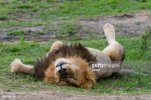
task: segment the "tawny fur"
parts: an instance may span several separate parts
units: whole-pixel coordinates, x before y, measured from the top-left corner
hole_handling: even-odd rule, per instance
[[[88,89],[92,87],[96,82],[95,79],[95,75],[91,70],[87,62],[84,60],[78,57],[73,57],[69,58],[65,58],[73,64],[76,64],[76,66],[70,66],[67,68],[69,74],[71,71],[71,74],[75,75],[73,77],[75,78],[72,78],[68,77],[70,78],[61,79],[60,80],[59,75],[57,75],[55,71],[55,67],[53,63],[49,66],[49,67],[45,72],[45,76],[44,80],[47,82],[53,83],[61,85],[73,85],[79,87],[87,88]],[[74,69],[72,68],[74,67]]]

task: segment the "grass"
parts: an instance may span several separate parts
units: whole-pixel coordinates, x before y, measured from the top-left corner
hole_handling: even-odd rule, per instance
[[[14,30],[16,31],[11,31],[8,35],[16,36],[20,36],[25,35],[25,32],[21,30]]]
[[[81,29],[80,28],[80,25],[79,25],[72,23],[63,23],[65,24],[61,25],[60,29],[58,28],[57,27],[58,31],[57,37],[59,37],[57,38],[67,36],[71,37],[75,37],[77,33],[78,34],[77,30]]]
[[[105,15],[131,11],[142,10],[146,9],[150,9],[151,3],[151,1],[147,0],[143,2],[140,0],[132,0],[134,1],[126,0],[107,0],[109,1],[101,0],[76,0],[72,1],[70,0],[56,1],[52,0],[48,1],[30,0],[26,1],[22,0],[18,1],[19,0],[12,0],[10,1],[1,1],[0,4],[1,5],[0,8],[0,15],[9,15],[13,17],[11,18],[17,17],[19,17],[15,15],[24,14],[26,15],[23,17],[34,18],[39,18],[46,21],[54,18],[57,19],[64,19],[68,18],[69,19],[74,18],[87,17]],[[5,7],[1,6],[5,4],[7,4]]]
[[[27,91],[46,90],[50,90],[74,93],[79,94],[89,94],[93,95],[108,94],[127,94],[132,93],[130,94],[146,93],[150,93],[151,91],[151,75],[143,71],[145,70],[149,72],[150,68],[145,61],[150,61],[151,58],[145,57],[141,55],[140,56],[141,45],[142,47],[141,38],[139,37],[132,38],[126,37],[122,37],[122,39],[119,35],[118,40],[123,45],[124,45],[126,49],[126,57],[125,62],[128,62],[128,63],[124,63],[124,66],[133,67],[131,68],[135,70],[139,73],[135,74],[123,76],[120,76],[116,78],[103,79],[92,89],[88,90],[77,88],[65,86],[66,87],[62,87],[54,85],[37,80],[31,76],[30,75],[18,74],[17,75],[10,72],[10,68],[9,65],[12,60],[16,58],[19,58],[24,62],[22,63],[31,64],[38,58],[44,55],[49,49],[52,43],[52,42],[45,43],[45,44],[41,43],[31,42],[20,41],[20,42],[16,44],[4,43],[0,43],[0,66],[1,70],[0,75],[0,88],[4,90],[5,91],[11,91],[9,90],[18,91]],[[85,40],[82,40],[78,41],[87,46],[95,48],[102,50],[106,45],[106,41],[103,39],[96,40],[89,39]],[[136,68],[141,68],[144,67],[144,70],[140,70]],[[72,43],[77,43],[77,41],[70,41]],[[149,45],[151,43],[151,40],[148,40]],[[150,54],[151,54],[150,50],[146,51]],[[65,39],[64,42],[68,42]],[[148,48],[150,46],[148,45],[147,45]],[[129,63],[131,61],[133,63]]]
[[[8,19],[9,19],[9,17],[4,15],[2,16],[0,16],[0,20],[4,20],[4,21]]]

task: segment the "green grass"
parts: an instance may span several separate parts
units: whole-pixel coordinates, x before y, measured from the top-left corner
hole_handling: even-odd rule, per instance
[[[9,17],[4,15],[2,16],[0,16],[0,20],[4,20],[4,21],[8,19],[9,19]]]
[[[11,15],[13,19],[14,18],[18,16],[15,15],[24,14],[26,18],[27,17],[32,18],[37,18],[37,17],[43,20],[49,20],[54,18],[57,19],[61,18],[64,19],[69,18],[69,19],[73,18],[88,17],[93,16],[113,14],[118,13],[132,11],[136,11],[140,10],[149,9],[151,8],[151,1],[149,0],[147,0],[143,2],[140,0],[131,0],[133,1],[127,0],[106,0],[108,1],[102,0],[73,0],[75,1],[67,0],[57,1],[51,0],[47,2],[48,1],[32,0],[25,1],[21,0],[19,1],[17,0],[13,0],[9,1],[1,1],[0,4],[0,15]],[[5,4],[6,5],[5,7],[1,6]]]
[[[126,57],[125,62],[128,62],[128,63],[123,64],[129,67],[131,67],[139,73],[135,74],[123,76],[120,76],[115,79],[113,78],[107,79],[103,79],[93,88],[89,90],[88,90],[77,88],[67,86],[63,87],[54,85],[37,80],[31,76],[30,75],[18,74],[14,74],[10,72],[10,68],[9,65],[12,60],[16,58],[19,58],[24,62],[22,63],[31,64],[38,58],[44,55],[48,51],[50,47],[52,42],[45,43],[45,44],[41,43],[31,42],[20,41],[20,42],[16,44],[6,43],[0,43],[0,70],[1,68],[0,75],[0,88],[4,90],[5,91],[13,90],[14,91],[27,91],[46,90],[50,90],[80,94],[89,94],[93,95],[108,94],[127,94],[131,93],[135,94],[144,93],[150,93],[151,91],[151,75],[144,72],[140,70],[137,70],[138,66],[139,68],[144,67],[147,71],[151,72],[150,68],[145,61],[150,61],[151,58],[150,58],[140,55],[141,45],[142,47],[141,38],[139,37],[132,38],[128,37],[122,37],[118,36],[118,41],[124,45],[126,50]],[[73,43],[82,43],[83,45],[95,48],[102,50],[106,45],[106,40],[102,39],[97,40],[87,39],[88,40],[72,41],[69,42]],[[151,55],[151,53],[150,49],[146,52]],[[148,40],[148,44],[150,44],[151,40]],[[64,42],[68,42],[65,39]],[[129,62],[132,61],[131,65]],[[146,69],[148,68],[149,70]]]
[[[43,25],[43,22],[39,21],[9,21],[7,22],[1,22],[0,24],[0,28],[4,28],[17,27],[21,26],[23,27],[32,26],[30,27],[34,26],[38,26]]]
[[[14,30],[16,31],[12,31],[7,35],[16,36],[21,36],[25,35],[25,32],[21,30]]]

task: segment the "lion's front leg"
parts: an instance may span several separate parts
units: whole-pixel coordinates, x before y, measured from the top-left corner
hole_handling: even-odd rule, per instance
[[[91,82],[93,81],[88,80],[86,81],[85,79],[85,81],[73,79],[74,78],[68,78],[67,82],[70,82],[68,83],[74,86],[81,87],[86,89],[90,89],[95,83]]]
[[[80,86],[80,82],[77,80],[72,78],[68,78],[67,81],[69,84],[79,87]]]
[[[34,68],[34,66],[28,65],[23,64],[20,59],[16,59],[10,64],[11,70],[11,72],[20,73],[24,73],[33,74]]]
[[[51,51],[58,49],[62,46],[63,46],[63,42],[59,41],[57,41],[53,43],[50,50]]]
[[[49,51],[46,55],[47,57],[48,55],[51,51],[59,49],[62,45],[63,47],[63,42],[59,41],[57,41],[53,43]]]

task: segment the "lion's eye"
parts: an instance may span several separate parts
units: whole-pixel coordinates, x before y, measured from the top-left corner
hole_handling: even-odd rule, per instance
[[[58,72],[61,68],[60,67],[56,67],[56,69]]]

